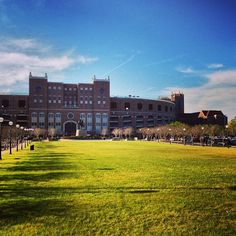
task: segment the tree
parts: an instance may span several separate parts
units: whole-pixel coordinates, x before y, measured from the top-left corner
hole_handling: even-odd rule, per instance
[[[234,136],[236,135],[236,117],[234,117],[229,123],[228,127],[229,133],[230,134]]]
[[[112,132],[112,134],[116,137],[118,137],[120,130],[119,132],[119,128],[115,128]]]
[[[56,129],[54,128],[50,128],[48,131],[48,135],[51,136],[52,140],[53,139],[56,133]]]
[[[106,135],[108,135],[108,129],[107,128],[103,128],[101,132],[102,136],[105,138]]]
[[[133,132],[133,128],[131,127],[126,128],[124,130],[124,135],[127,137],[125,138],[130,138]]]
[[[43,130],[41,128],[38,128],[34,129],[34,134],[37,138],[38,140],[39,138],[39,136],[43,134]]]

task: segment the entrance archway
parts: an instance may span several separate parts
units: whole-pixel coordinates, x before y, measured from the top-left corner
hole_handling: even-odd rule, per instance
[[[69,136],[74,136],[76,135],[76,131],[78,128],[78,123],[74,121],[66,121],[65,123],[64,121],[63,127],[63,131],[64,135]]]

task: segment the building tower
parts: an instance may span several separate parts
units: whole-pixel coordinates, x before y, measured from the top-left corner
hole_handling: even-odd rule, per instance
[[[171,101],[175,103],[175,112],[176,120],[178,120],[179,116],[182,114],[184,114],[184,94],[179,92],[177,93],[172,93],[171,96]]]

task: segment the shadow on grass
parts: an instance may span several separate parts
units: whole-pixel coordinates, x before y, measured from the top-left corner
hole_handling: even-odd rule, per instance
[[[18,181],[29,181],[42,182],[46,182],[50,180],[55,179],[59,180],[60,179],[80,177],[78,172],[73,172],[55,171],[57,172],[52,172],[40,174],[27,174],[23,173],[17,174],[12,174],[8,175],[0,176],[0,181],[13,181],[11,180]],[[42,170],[41,168],[40,170]]]
[[[38,200],[36,199],[30,200],[26,199],[28,200],[20,200],[8,203],[0,206],[0,212],[1,210],[0,219],[1,223],[0,225],[3,224],[13,225],[26,222],[30,222],[32,220],[37,217],[48,216],[64,216],[69,213],[70,207],[67,202],[58,200],[59,199],[50,199]]]
[[[17,165],[12,167],[7,168],[7,170],[11,172],[20,171],[43,171],[64,170],[68,170],[73,168],[75,163],[71,163],[65,162],[66,157],[71,154],[60,154],[56,155],[53,153],[48,153],[44,155],[30,156],[30,159],[17,163]]]
[[[114,168],[97,168],[97,170],[107,171],[114,170]]]
[[[66,179],[79,177],[79,172],[75,171],[75,163],[68,161],[67,158],[70,154],[70,153],[63,154],[50,152],[39,154],[36,152],[30,153],[27,159],[15,163],[15,166],[8,167],[6,166],[3,173],[0,177],[0,226],[11,225],[32,221],[34,217],[53,216],[65,216],[71,209],[68,199],[71,192],[70,188],[49,187],[46,183],[52,180]]]

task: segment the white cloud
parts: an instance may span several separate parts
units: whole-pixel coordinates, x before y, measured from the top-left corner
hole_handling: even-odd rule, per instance
[[[212,63],[214,64],[209,64],[207,67],[210,69],[219,69],[224,67],[224,65],[219,63]]]
[[[209,82],[212,86],[221,85],[231,85],[236,86],[236,70],[227,70],[223,71],[220,71],[211,73],[206,75],[207,79],[208,77]]]
[[[87,64],[94,62],[99,59],[93,57],[82,55],[77,55],[73,52],[65,52],[59,55],[54,55],[51,45],[46,45],[41,43],[34,39],[23,39],[5,38],[0,47],[0,82],[5,85],[0,87],[0,92],[12,90],[17,83],[18,85],[20,81],[22,88],[28,82],[27,78],[30,71],[34,74],[53,73],[60,77],[60,72],[75,66]]]
[[[167,88],[166,92],[170,93],[172,91],[180,91],[184,93],[185,97],[185,112],[192,112],[199,111],[204,109],[213,110],[221,110],[227,115],[230,120],[236,115],[236,104],[235,106],[236,98],[236,69],[234,70],[228,70],[211,73],[206,74],[205,77],[207,80],[207,82],[201,86],[197,87],[185,88],[184,87],[180,88],[174,87],[176,88]]]
[[[177,67],[176,70],[181,73],[188,74],[192,74],[197,72],[195,71],[190,67]]]
[[[80,55],[79,54],[78,58],[77,58],[79,63],[82,64],[86,64],[97,61],[98,59],[99,58],[86,56]]]

